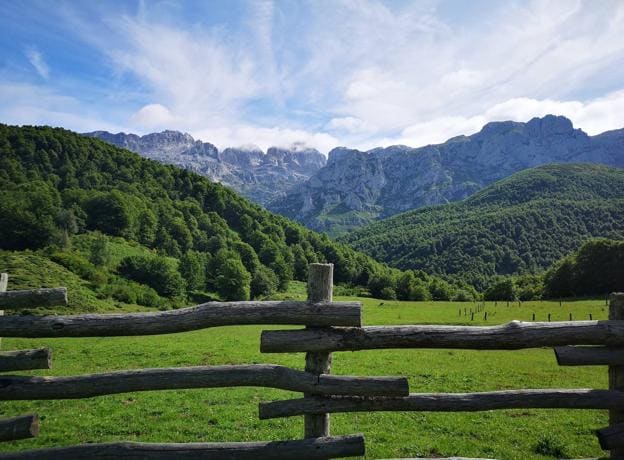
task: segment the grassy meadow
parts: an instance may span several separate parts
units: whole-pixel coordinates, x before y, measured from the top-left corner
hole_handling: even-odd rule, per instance
[[[42,420],[39,438],[3,444],[3,449],[12,450],[118,440],[154,442],[240,441],[293,439],[302,437],[303,428],[302,417],[260,421],[257,416],[258,402],[299,396],[285,391],[257,388],[215,389],[132,393],[77,400],[3,402],[0,406],[0,416],[37,412]],[[458,456],[515,459],[569,457],[595,457],[603,455],[593,431],[607,425],[607,411],[572,410],[507,410],[469,413],[365,413],[332,415],[332,434],[365,433],[368,458]],[[370,375],[406,375],[409,379],[411,392],[460,392],[528,388],[607,388],[607,367],[558,367],[550,348],[516,351],[404,350],[384,350],[334,353],[333,372],[337,374]],[[68,375],[135,368],[253,363],[275,363],[303,369],[304,354],[260,354],[259,349],[260,331],[271,326],[241,326],[216,328],[180,334],[142,337],[49,339],[2,339],[3,350],[51,346],[54,353],[52,370],[32,371],[31,375]],[[567,302],[526,302],[521,305],[487,302],[488,322],[483,322],[483,312],[476,313],[474,321],[458,312],[476,305],[463,302],[399,302],[361,298],[365,309],[364,320],[367,325],[428,323],[451,324],[498,324],[514,319],[530,320],[534,312],[541,321],[551,312],[553,320],[566,320],[571,311],[574,319],[607,319],[604,299]],[[288,296],[300,298],[305,296],[303,283],[294,283]]]

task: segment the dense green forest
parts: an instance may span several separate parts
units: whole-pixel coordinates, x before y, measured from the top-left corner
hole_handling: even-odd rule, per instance
[[[556,262],[546,273],[544,277],[544,289],[543,296],[548,298],[590,296],[603,296],[612,292],[624,292],[624,241],[616,241],[604,239],[596,239],[586,243],[576,252]]]
[[[551,165],[523,171],[496,183],[462,202],[427,208],[405,213],[360,229],[339,239],[379,260],[401,269],[418,269],[450,279],[462,279],[481,291],[490,286],[497,275],[524,274],[539,273],[561,258],[578,249],[584,242],[593,237],[605,237],[617,240],[624,239],[624,169],[596,165],[581,164],[577,165]]]
[[[327,236],[313,232],[287,219],[270,213],[226,188],[192,172],[149,160],[96,139],[84,137],[66,130],[46,127],[17,127],[0,125],[0,249],[4,249],[0,261],[10,260],[15,251],[36,251],[36,255],[68,269],[96,286],[100,295],[109,295],[125,302],[151,306],[184,302],[191,294],[205,298],[238,299],[258,298],[286,289],[290,280],[305,280],[310,262],[331,262],[335,264],[335,281],[344,285],[367,287],[371,293],[386,296],[474,296],[474,291],[457,283],[453,286],[424,274],[402,274],[343,244],[331,241]],[[401,288],[397,286],[398,280],[406,277]]]

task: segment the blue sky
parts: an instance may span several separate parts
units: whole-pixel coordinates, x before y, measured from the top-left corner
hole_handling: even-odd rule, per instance
[[[0,2],[0,122],[14,124],[48,124],[80,131],[103,130],[144,133],[168,129],[186,131],[221,148],[249,144],[286,146],[299,141],[325,152],[339,144],[363,149],[400,143],[415,146],[444,141],[453,135],[474,133],[487,121],[512,119],[522,121],[549,113],[564,114],[590,135],[624,126],[624,4],[619,1],[421,1],[357,1],[353,0],[275,1],[36,1]]]

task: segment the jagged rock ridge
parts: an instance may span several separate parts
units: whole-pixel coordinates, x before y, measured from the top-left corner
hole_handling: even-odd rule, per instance
[[[151,159],[185,168],[204,175],[215,181],[231,187],[254,201],[264,205],[271,200],[283,199],[288,191],[309,178],[326,163],[325,156],[315,149],[307,148],[301,144],[295,144],[289,148],[270,147],[265,154],[258,147],[229,148],[219,151],[214,145],[194,139],[190,134],[167,130],[159,133],[148,134],[143,136],[121,133],[114,134],[106,131],[95,131],[84,135],[98,138],[114,145],[133,151]]]
[[[580,129],[574,129],[571,121],[564,117],[549,115],[542,118],[535,118],[526,123],[506,121],[489,123],[479,132],[470,136],[458,136],[442,144],[415,148],[396,146],[375,149],[365,152],[341,147],[330,151],[327,164],[285,198],[268,203],[269,209],[297,220],[313,229],[337,234],[382,218],[420,207],[462,200],[496,181],[522,170],[546,164],[563,163],[595,163],[624,167],[624,129],[611,131],[595,136],[589,136]]]

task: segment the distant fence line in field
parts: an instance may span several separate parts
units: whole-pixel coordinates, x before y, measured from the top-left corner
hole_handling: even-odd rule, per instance
[[[259,403],[260,419],[304,415],[304,440],[243,443],[191,443],[181,444],[117,443],[94,444],[0,454],[0,458],[26,459],[31,458],[114,458],[128,456],[147,458],[334,458],[365,454],[363,435],[330,436],[330,413],[372,411],[474,411],[523,408],[606,409],[610,414],[609,426],[596,431],[601,447],[611,451],[611,459],[624,457],[624,293],[612,294],[608,320],[528,323],[515,321],[502,325],[485,327],[432,325],[362,327],[362,310],[360,302],[332,302],[333,264],[310,264],[307,301],[213,302],[170,312],[49,316],[0,316],[0,337],[79,337],[145,335],[181,332],[218,326],[245,324],[271,324],[304,325],[307,329],[262,331],[260,343],[261,352],[306,352],[305,371],[269,364],[143,369],[61,377],[12,376],[0,377],[0,400],[27,400],[84,398],[117,393],[154,390],[248,386],[277,388],[303,393],[303,398]],[[331,376],[332,351],[398,348],[446,348],[511,350],[536,347],[554,347],[558,365],[609,365],[609,390],[578,389],[512,390],[477,393],[410,393],[406,377]],[[66,289],[0,292],[0,305],[5,309],[67,304]],[[0,372],[50,368],[51,352],[47,349],[0,352]],[[39,430],[36,413],[0,420],[0,442],[36,436]],[[0,276],[0,290],[6,289],[8,276]]]

